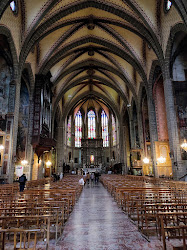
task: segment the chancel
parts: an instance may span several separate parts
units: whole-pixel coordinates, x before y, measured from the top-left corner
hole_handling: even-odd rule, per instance
[[[58,243],[59,249],[100,249],[156,249],[177,247],[172,240],[167,242],[170,238],[181,238],[186,248],[185,240],[187,232],[186,220],[187,212],[187,37],[187,0],[74,0],[1,0],[0,5],[0,187],[0,248],[18,248],[18,237],[20,242],[19,249],[27,247],[53,249]],[[182,213],[179,224],[175,213]],[[77,236],[78,232],[88,236],[87,239]],[[137,245],[133,242],[133,238],[137,238]],[[173,213],[171,217],[163,212]],[[157,241],[151,241],[151,237],[155,237]],[[164,203],[171,203],[168,208]],[[134,221],[134,226],[127,217]],[[150,244],[145,240],[150,237]],[[97,243],[90,239],[98,239]],[[74,228],[80,227],[79,231]]]

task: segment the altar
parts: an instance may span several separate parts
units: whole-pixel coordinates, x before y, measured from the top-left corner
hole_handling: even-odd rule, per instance
[[[90,168],[92,169],[99,168],[102,166],[103,158],[103,139],[82,139],[81,142],[81,159],[82,167],[85,168]]]

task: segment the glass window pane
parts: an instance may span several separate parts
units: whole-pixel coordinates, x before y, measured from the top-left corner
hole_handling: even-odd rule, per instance
[[[95,112],[92,110],[91,109],[88,113],[88,138],[91,139],[95,139],[96,135],[95,126],[96,128],[95,119]]]
[[[108,118],[105,112],[103,111],[105,110],[102,110],[101,117],[102,134],[103,143],[103,147],[107,147],[109,146],[108,135]]]
[[[71,115],[68,120],[67,129],[67,145],[70,146],[71,146]]]
[[[78,111],[77,115],[76,113],[75,122],[75,147],[81,147],[82,131],[82,116],[80,111]]]
[[[116,146],[116,125],[114,116],[112,114],[112,130],[113,142],[113,146]]]

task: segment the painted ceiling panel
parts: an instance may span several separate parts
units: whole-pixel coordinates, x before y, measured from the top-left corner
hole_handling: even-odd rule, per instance
[[[48,53],[58,40],[60,38],[64,36],[71,26],[67,26],[65,27],[64,27],[55,31],[51,34],[50,34],[40,41],[40,49],[41,47],[40,52],[41,53],[40,56],[41,56],[40,59],[41,60],[45,57],[46,53]]]
[[[135,53],[135,57],[136,56],[142,60],[142,39],[138,36],[132,32],[126,29],[124,29],[117,27],[113,25],[110,26],[117,31],[123,38],[124,36],[124,41],[126,40],[128,46],[130,50],[134,53]]]
[[[144,13],[144,19],[146,16],[146,20],[147,19],[150,24],[150,21],[155,28],[156,28],[157,24],[156,15],[156,11],[157,5],[155,0],[136,0],[136,1],[139,6],[138,5],[138,10],[142,11],[143,15]]]
[[[21,41],[20,37],[21,29],[21,12],[18,13],[18,16],[15,16],[12,12],[10,8],[11,7],[8,7],[5,12],[1,20],[0,19],[0,24],[10,29],[15,45],[16,49],[17,55],[19,55],[21,46]]]
[[[110,35],[103,30],[96,26],[94,29],[95,30],[90,30],[85,26],[83,27],[73,34],[70,38],[65,41],[67,42],[64,42],[63,47],[68,44],[75,40],[88,36],[91,36],[103,39],[104,37],[104,39],[112,42],[116,44],[116,46],[121,44],[117,42],[116,39],[115,39]]]
[[[102,17],[103,19],[103,17],[112,19],[121,21],[123,20],[122,18],[115,15],[106,11],[99,9],[89,7],[89,8],[84,9],[80,10],[77,11],[69,14],[70,15],[65,16],[58,21],[64,20],[62,21],[67,20],[68,20],[79,17],[86,17],[92,15],[94,15],[94,17],[99,17],[97,18]],[[48,18],[52,15],[50,14],[54,14],[55,12],[48,14]],[[59,11],[58,7],[57,9],[56,7],[56,12],[57,10]],[[71,2],[72,4],[72,1]]]
[[[164,36],[162,36],[163,40],[162,41],[162,46],[164,53],[165,53],[167,45],[168,37],[169,39],[170,31],[171,27],[178,23],[182,23],[182,21],[181,17],[174,6],[172,6],[172,7],[168,13],[166,14],[163,12],[161,12],[161,20],[162,18],[161,26],[162,34],[164,34]]]
[[[42,14],[42,9],[44,6],[48,1],[46,0],[31,0],[33,1],[29,0],[30,1],[26,0],[28,1],[24,1],[25,6],[26,18],[26,30],[30,28],[31,24],[35,22],[33,21],[38,19],[36,18]]]
[[[82,61],[88,60],[99,61],[109,65],[113,67],[115,67],[115,65],[108,60],[103,56],[97,53],[96,52],[94,56],[88,56],[88,53],[86,53],[84,54],[73,61],[68,67],[68,68],[73,66]]]
[[[81,89],[83,85],[82,86],[78,86],[74,87],[68,91],[64,94],[64,105],[68,102],[69,102],[78,95],[79,95],[85,91],[88,91],[88,86],[87,86],[82,89]]]
[[[133,78],[133,68],[131,64],[130,64],[122,58],[118,56],[111,53],[107,53],[114,58],[118,63],[119,64],[123,67],[131,78]]]

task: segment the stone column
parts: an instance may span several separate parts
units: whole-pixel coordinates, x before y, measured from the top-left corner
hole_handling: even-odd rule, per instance
[[[64,123],[60,125],[62,126],[58,126],[58,133],[57,148],[57,161],[58,171],[61,172],[63,171],[64,154],[64,124]]]
[[[126,173],[126,168],[125,170],[126,166],[124,164],[124,143],[125,145],[124,140],[124,136],[123,121],[123,116],[120,117],[119,126],[119,149],[120,153],[119,160],[121,164],[122,162],[122,168],[123,174]]]
[[[74,155],[75,141],[75,120],[73,119],[73,115],[72,115],[71,130],[71,153],[72,151],[71,155],[71,159],[73,162],[71,164],[71,168],[74,168]]]
[[[138,135],[140,148],[144,150],[143,133],[143,128],[142,123],[143,125],[142,120],[142,111],[140,105],[139,105],[137,113],[138,128]]]
[[[174,99],[171,79],[170,79],[168,75],[164,80],[164,86],[165,100],[167,119],[168,131],[170,148],[170,152],[172,152],[173,156],[172,163],[173,175],[174,179],[178,179],[183,176],[186,172],[185,167],[182,165],[180,147],[178,131],[177,122],[176,112],[174,104]]]
[[[151,83],[148,87],[147,102],[148,106],[149,124],[150,134],[151,150],[152,160],[154,176],[157,178],[158,178],[158,174],[156,164],[156,154],[155,145],[155,141],[158,141],[157,128],[156,117],[153,100],[152,91],[152,85]]]
[[[135,138],[134,127],[134,123],[132,115],[132,112],[129,117],[129,123],[130,131],[130,135],[131,149],[134,148],[135,148]]]
[[[29,113],[28,130],[27,144],[26,153],[26,159],[28,160],[29,168],[29,180],[32,180],[32,176],[33,160],[33,148],[31,143],[32,143],[33,126],[33,121],[34,109],[34,105],[33,98],[30,98],[29,107]]]
[[[15,80],[16,90],[15,100],[14,117],[13,129],[12,146],[12,151],[11,149],[12,154],[11,158],[12,160],[12,164],[10,164],[9,169],[8,183],[12,183],[14,178],[15,164],[12,157],[16,156],[17,137],[18,128],[19,112],[20,97],[21,79],[20,79],[16,81]]]
[[[111,164],[110,160],[112,157],[112,149],[113,145],[112,140],[112,127],[111,114],[110,114],[108,122],[108,126],[109,132],[108,130],[109,134],[109,146],[110,150],[109,155],[109,164]]]
[[[127,141],[126,128],[125,124],[124,126],[123,124],[123,133],[122,137],[123,143],[123,148],[124,156],[123,154],[124,169],[123,170],[126,175],[128,171],[126,170],[128,169],[127,166],[127,149],[126,145]]]
[[[97,138],[102,138],[102,132],[101,119],[101,114],[99,113],[98,119],[96,132],[97,134]]]

